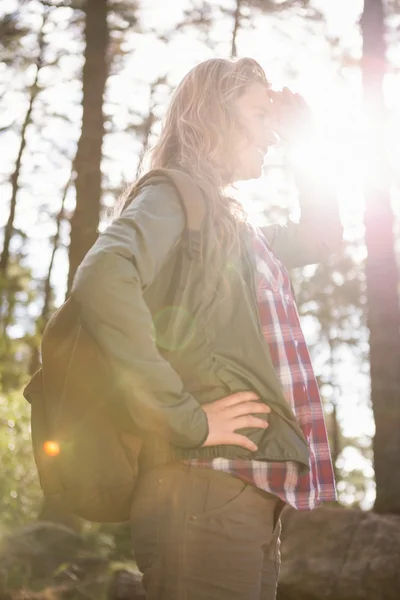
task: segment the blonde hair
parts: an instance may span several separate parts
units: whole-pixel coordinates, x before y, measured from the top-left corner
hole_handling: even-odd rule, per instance
[[[269,89],[270,85],[262,68],[255,60],[247,58],[237,60],[213,59],[200,63],[186,75],[176,89],[166,114],[160,136],[150,154],[148,163],[151,169],[162,168],[173,168],[182,170],[189,174],[203,191],[207,202],[207,217],[215,234],[216,244],[205,243],[212,254],[212,262],[218,270],[224,263],[224,257],[229,256],[240,247],[240,229],[246,221],[246,215],[240,203],[226,195],[226,186],[234,182],[234,167],[237,159],[233,142],[236,138],[241,125],[233,108],[235,99],[241,96],[250,84],[258,81]]]

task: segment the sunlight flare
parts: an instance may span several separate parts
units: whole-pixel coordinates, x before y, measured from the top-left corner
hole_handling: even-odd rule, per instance
[[[59,455],[60,451],[60,446],[57,441],[49,440],[44,443],[44,449],[45,453],[49,456],[55,456]]]

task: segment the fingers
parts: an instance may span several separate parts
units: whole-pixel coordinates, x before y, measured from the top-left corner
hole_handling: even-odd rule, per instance
[[[268,90],[268,94],[269,98],[272,102],[275,102],[279,96],[279,92],[272,90]]]
[[[231,407],[227,416],[234,418],[250,414],[255,414],[262,413],[267,414],[271,412],[271,410],[268,406],[261,402],[253,402],[249,401],[247,402],[243,402],[237,405]]]
[[[298,108],[299,106],[302,108],[309,109],[308,105],[302,95],[297,93],[292,92],[288,87],[284,87],[282,91],[278,92],[274,91],[269,91],[270,98],[275,104],[278,108],[284,106],[293,107]]]
[[[265,430],[269,425],[264,416],[271,412],[270,407],[260,401],[259,395],[251,391],[245,391],[232,394],[221,399],[201,406],[207,415],[209,426],[209,434],[203,446],[228,445],[238,445],[247,449],[253,452],[257,450],[256,444],[245,436],[235,432],[239,430],[247,428]],[[264,415],[263,419],[255,415]]]
[[[305,108],[306,104],[303,98],[298,94],[293,93],[290,89],[286,87],[283,91],[286,106],[290,109],[297,112]]]
[[[250,391],[244,391],[242,392],[238,392],[225,397],[215,402],[215,404],[220,403],[221,406],[228,407],[234,406],[238,404],[258,400],[260,399],[259,395],[254,392]]]
[[[268,422],[264,420],[251,415],[247,415],[245,416],[239,417],[234,420],[233,425],[234,431],[245,428],[251,428],[266,429],[268,426]]]
[[[294,99],[294,95],[292,91],[287,87],[284,87],[282,91],[283,96],[289,101],[291,101]]]
[[[303,108],[308,110],[309,108],[308,104],[307,103],[303,96],[297,93],[294,95],[299,105]]]

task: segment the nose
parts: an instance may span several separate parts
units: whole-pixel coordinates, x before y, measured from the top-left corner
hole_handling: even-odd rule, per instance
[[[275,145],[278,143],[279,139],[275,133],[272,129],[268,127],[264,130],[262,138],[262,144],[261,142],[262,147],[270,147]]]
[[[278,142],[278,137],[273,130],[269,130],[267,133],[266,140],[266,144],[267,142],[268,146],[273,146],[277,144]]]
[[[274,130],[273,122],[268,122],[268,120],[265,120],[262,127],[258,131],[258,137],[261,143],[261,147],[268,147],[276,145],[278,143],[279,139]]]

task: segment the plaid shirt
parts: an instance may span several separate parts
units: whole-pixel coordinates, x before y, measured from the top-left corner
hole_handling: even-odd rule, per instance
[[[282,264],[275,255],[265,237],[260,230],[256,230],[254,241],[257,269],[257,296],[262,332],[269,345],[273,364],[281,382],[284,394],[296,417],[308,443],[310,456],[310,470],[308,474],[299,477],[298,464],[293,461],[279,462],[248,461],[233,459],[218,458],[211,460],[191,460],[190,464],[200,467],[210,468],[228,473],[246,482],[275,495],[298,510],[311,510],[324,501],[336,501],[335,484],[321,401],[307,346],[302,331],[288,273]]]

